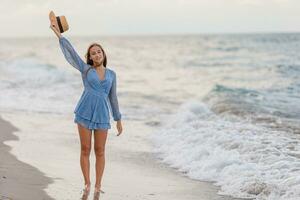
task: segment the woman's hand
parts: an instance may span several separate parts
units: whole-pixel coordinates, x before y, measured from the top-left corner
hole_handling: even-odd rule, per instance
[[[122,125],[121,120],[118,120],[116,125],[118,132],[117,136],[119,136],[122,132]]]
[[[50,27],[54,32],[57,36],[59,38],[62,36],[60,32],[56,26],[55,28],[55,25],[51,23],[50,26]]]

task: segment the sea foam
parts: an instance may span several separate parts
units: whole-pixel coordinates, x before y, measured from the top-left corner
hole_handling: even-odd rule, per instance
[[[215,182],[214,184],[221,187],[219,194],[230,195],[237,197],[262,199],[271,200],[277,199],[279,200],[296,199],[300,197],[300,155],[299,138],[294,137],[285,133],[238,119],[221,117],[215,114],[203,103],[195,100],[191,100],[181,106],[175,114],[165,119],[164,127],[151,136],[154,146],[154,150],[158,158],[163,162],[168,164],[172,167],[177,169],[192,179]]]

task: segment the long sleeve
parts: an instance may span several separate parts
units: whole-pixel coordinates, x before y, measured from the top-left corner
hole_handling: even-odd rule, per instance
[[[119,110],[119,108],[117,94],[116,88],[117,88],[116,74],[117,73],[113,72],[113,79],[111,88],[109,94],[109,99],[112,111],[112,116],[113,114],[114,121],[117,121],[121,119],[121,114]]]
[[[69,41],[63,36],[62,35],[59,39],[59,41],[60,47],[63,53],[65,58],[71,65],[77,69],[82,73],[88,68],[87,64],[82,60],[73,47]]]

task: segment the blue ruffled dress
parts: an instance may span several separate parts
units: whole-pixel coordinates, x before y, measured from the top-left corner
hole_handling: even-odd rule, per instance
[[[78,102],[74,111],[75,115],[74,122],[82,125],[87,128],[92,130],[97,129],[111,129],[110,120],[110,116],[109,112],[111,110],[114,121],[117,121],[121,119],[121,114],[119,108],[116,89],[117,85],[116,80],[116,74],[113,70],[106,67],[105,70],[105,76],[104,81],[100,79],[95,69],[91,68],[86,75],[86,71],[92,66],[87,64],[82,60],[74,49],[69,41],[62,35],[59,39],[60,47],[68,63],[69,63],[74,67],[81,72],[81,75],[84,87],[84,90]]]

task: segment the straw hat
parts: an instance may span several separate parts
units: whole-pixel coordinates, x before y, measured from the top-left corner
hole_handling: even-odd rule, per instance
[[[69,28],[67,21],[65,16],[55,16],[54,12],[52,10],[49,14],[49,18],[51,22],[52,25],[56,25],[54,26],[59,29],[60,33],[62,33],[68,30]]]

